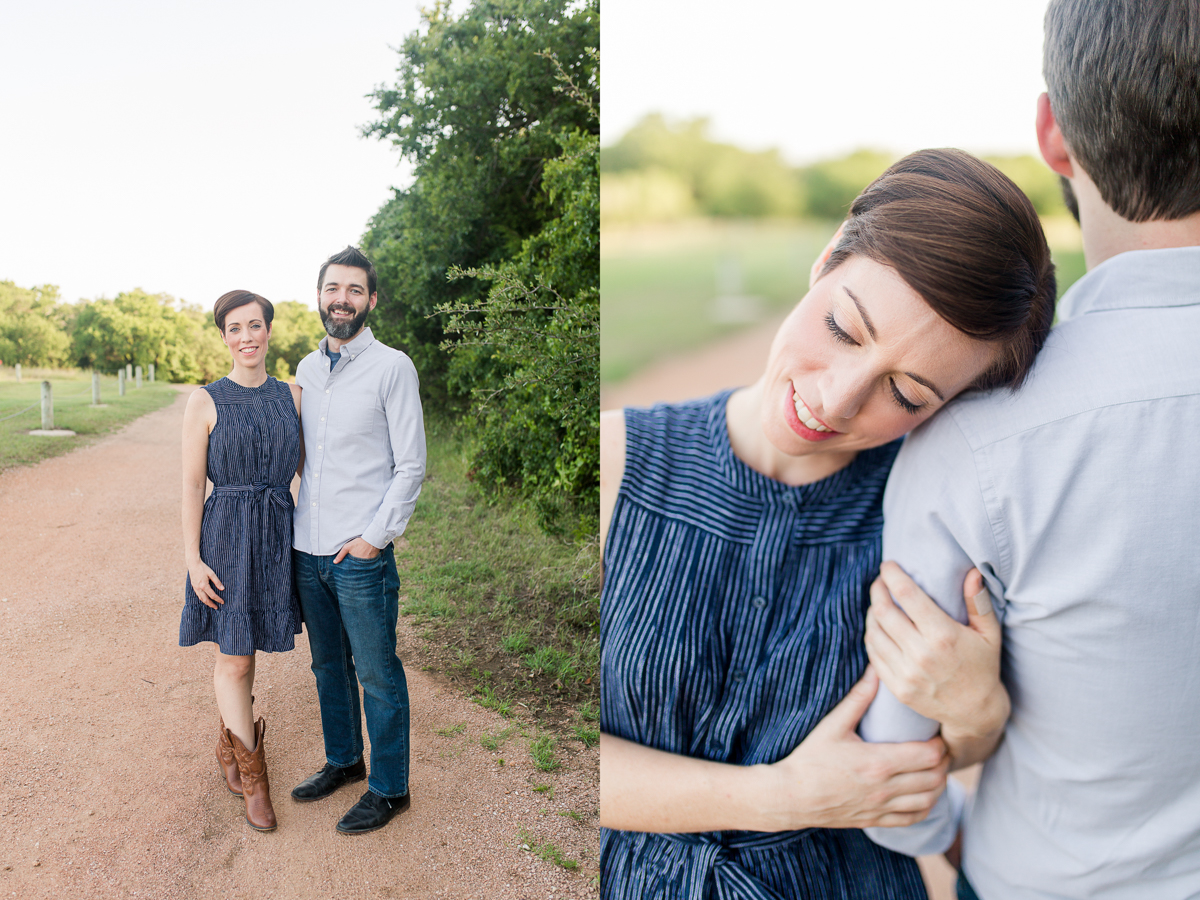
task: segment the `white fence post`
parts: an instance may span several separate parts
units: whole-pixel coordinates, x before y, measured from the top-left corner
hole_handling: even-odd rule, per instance
[[[135,367],[135,387],[139,389],[143,387],[143,370],[141,365]]]
[[[44,430],[54,430],[52,391],[52,387],[50,381],[43,381],[41,384],[41,419],[42,423],[41,428]]]
[[[126,379],[128,380],[132,379],[133,375],[133,371],[132,364],[128,363],[125,365],[125,369]]]
[[[93,370],[92,377],[92,406],[100,406],[100,377],[98,373]]]
[[[118,369],[118,392],[119,396],[125,396],[126,390],[126,373],[124,368]]]
[[[22,368],[20,362],[15,365],[15,374],[17,383],[22,383]]]
[[[155,382],[156,378],[155,364],[152,362],[149,366],[149,380],[151,383]]]

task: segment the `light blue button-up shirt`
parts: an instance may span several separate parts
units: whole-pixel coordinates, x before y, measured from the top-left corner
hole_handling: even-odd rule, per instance
[[[369,327],[351,341],[342,345],[340,359],[331,370],[326,338],[297,366],[296,379],[302,389],[301,412],[305,457],[298,500],[294,516],[294,548],[315,555],[335,555],[345,543],[359,536],[381,550],[403,533],[419,495],[425,470],[426,448],[416,369],[408,356],[375,340]]]
[[[884,557],[897,560],[929,594],[963,622],[962,581],[971,565],[982,571],[1004,625],[1003,677],[1014,703],[1003,741],[985,769],[964,829],[964,869],[981,897],[1020,900],[1087,897],[1120,900],[1200,897],[1200,401],[1200,248],[1126,252],[1108,260],[1075,284],[1059,306],[1063,322],[1053,330],[1026,386],[1015,394],[1000,392],[960,397],[913,434],[898,456],[885,497]],[[870,740],[904,740],[929,736],[937,726],[905,709],[889,694],[877,699],[862,726]],[[879,843],[913,853],[941,849],[951,805],[942,801],[929,822],[906,829],[871,829]]]

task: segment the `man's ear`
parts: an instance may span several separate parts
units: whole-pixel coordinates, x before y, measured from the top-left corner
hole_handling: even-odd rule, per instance
[[[372,293],[370,296],[368,310],[372,310],[376,307],[377,301],[377,293]]]
[[[1051,107],[1048,93],[1043,93],[1038,97],[1036,128],[1039,147],[1044,160],[1052,171],[1067,178],[1074,177],[1072,161]]]

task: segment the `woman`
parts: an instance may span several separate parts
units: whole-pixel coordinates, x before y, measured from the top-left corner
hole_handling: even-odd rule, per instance
[[[261,717],[254,723],[252,712],[255,653],[291,650],[302,625],[291,572],[292,500],[289,483],[301,468],[301,449],[299,417],[301,389],[268,376],[265,365],[274,309],[267,299],[247,291],[232,291],[217,299],[213,318],[233,359],[229,375],[192,394],[186,407],[183,431],[183,531],[188,571],[179,640],[182,647],[205,641],[217,643],[213,684],[221,720],[216,755],[229,792],[244,798],[247,823],[259,831],[272,831],[277,825],[270,798],[263,739],[266,725]],[[206,478],[214,484],[211,496],[204,500]]]
[[[957,150],[918,152],[897,163],[862,193],[820,264],[818,279],[777,333],[762,377],[751,387],[690,403],[606,415],[602,432],[601,529],[606,536],[602,606],[601,880],[605,898],[811,897],[914,898],[926,896],[914,861],[871,844],[858,827],[907,824],[922,817],[941,791],[948,761],[940,738],[914,744],[866,745],[853,732],[876,688],[862,642],[869,586],[879,567],[882,489],[902,436],[963,390],[1020,385],[1051,324],[1055,292],[1052,263],[1036,214],[1023,194],[996,169]]]

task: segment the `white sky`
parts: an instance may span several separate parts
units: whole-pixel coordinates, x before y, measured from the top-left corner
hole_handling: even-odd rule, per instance
[[[1037,153],[1033,127],[1036,98],[1045,88],[1041,75],[1042,20],[1047,0],[907,0],[853,0],[837,3],[808,0],[750,0],[737,4],[722,0],[602,0],[602,144],[612,144],[645,113],[659,111],[674,119],[709,116],[714,137],[754,149],[779,147],[792,162],[805,162],[866,146],[907,153],[925,147],[954,146],[976,152]]]
[[[389,187],[409,184],[409,171],[388,143],[358,137],[358,127],[376,118],[366,94],[382,83],[392,84],[399,57],[392,49],[420,25],[419,0],[346,0],[337,4],[298,0],[209,0],[184,4],[159,0],[33,0],[0,4],[0,241],[0,277],[24,287],[57,283],[68,302],[142,287],[209,307],[220,294],[235,288],[251,289],[274,301],[297,299],[313,304],[318,266],[329,254],[359,240],[371,215],[390,197]]]

